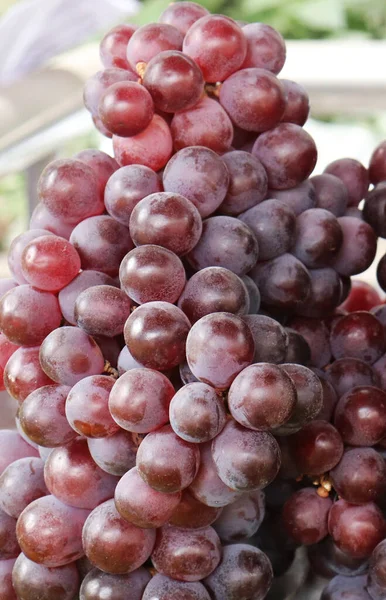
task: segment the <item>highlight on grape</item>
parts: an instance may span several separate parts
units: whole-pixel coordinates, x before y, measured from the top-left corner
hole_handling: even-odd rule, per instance
[[[312,572],[329,580],[320,600],[385,600],[386,592],[386,302],[375,288],[352,277],[365,271],[375,260],[378,238],[386,238],[386,140],[375,149],[368,167],[346,156],[331,163],[322,174],[313,175],[317,157],[316,143],[304,128],[310,109],[307,91],[297,83],[279,77],[287,54],[281,33],[262,23],[244,24],[188,1],[172,3],[155,22],[138,28],[123,23],[106,34],[99,47],[103,68],[86,83],[83,100],[99,132],[112,139],[114,157],[93,148],[48,164],[38,183],[39,203],[32,216],[29,230],[12,241],[7,261],[13,278],[0,281],[0,384],[19,404],[14,430],[0,430],[0,600],[284,600],[296,594],[300,581],[291,575],[299,557],[307,555]],[[386,254],[377,265],[378,286],[386,293]]]

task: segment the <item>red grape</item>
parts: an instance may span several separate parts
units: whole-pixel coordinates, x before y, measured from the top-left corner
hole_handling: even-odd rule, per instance
[[[271,318],[263,315],[247,315],[242,317],[243,321],[247,324],[251,331],[255,344],[254,363],[273,363],[277,364],[283,362],[285,358],[288,345],[288,336],[284,328],[278,322]]]
[[[188,529],[199,529],[212,524],[218,518],[222,511],[222,507],[210,507],[204,504],[191,495],[189,489],[183,491],[181,500],[175,509],[169,521],[169,523],[177,527]]]
[[[219,208],[221,213],[236,216],[258,204],[266,197],[268,181],[266,172],[261,162],[254,156],[247,152],[237,150],[226,153],[221,157],[226,165],[230,179],[228,190],[225,198]]]
[[[17,559],[12,572],[12,579],[13,585],[18,596],[24,600],[34,600],[38,598],[45,600],[72,600],[77,595],[80,583],[78,571],[75,563],[70,563],[66,565],[54,568],[45,566],[34,562],[21,553]]]
[[[107,337],[112,338],[122,333],[124,328],[125,323],[130,314],[131,304],[130,300],[125,293],[121,290],[109,285],[97,285],[89,288],[80,293],[76,300],[74,314],[78,326],[87,333],[94,336],[102,335]]]
[[[260,293],[254,281],[250,277],[245,275],[245,276],[240,277],[247,289],[248,294],[249,298],[249,304],[250,304],[249,308],[248,315],[255,316],[258,311],[260,307],[261,301]]]
[[[291,455],[297,467],[301,473],[309,475],[318,475],[327,472],[338,464],[342,456],[344,448],[342,439],[338,431],[328,422],[321,420],[316,420],[307,424],[298,432],[288,438],[288,442]]]
[[[20,348],[13,353],[6,365],[4,371],[4,385],[10,395],[20,402],[24,401],[30,393],[42,387],[53,383],[52,379],[42,370],[39,359],[40,347],[34,347],[30,348]]]
[[[132,434],[120,429],[114,434],[104,438],[89,438],[87,441],[90,453],[95,463],[104,471],[113,475],[122,476],[135,465],[136,460],[137,446]]]
[[[327,166],[324,172],[334,175],[343,181],[346,186],[348,193],[348,206],[357,206],[367,193],[369,185],[368,173],[364,166],[357,160],[350,158],[343,158],[334,161]]]
[[[16,535],[16,519],[10,516],[0,508],[0,561],[18,557],[20,550]]]
[[[283,362],[290,363],[294,363],[306,366],[310,363],[311,355],[311,350],[308,344],[302,335],[289,328],[286,328],[285,331],[287,335],[288,342],[285,355]]]
[[[84,103],[88,111],[92,114],[94,122],[98,129],[100,121],[98,114],[98,109],[100,100],[106,90],[112,85],[118,82],[127,81],[138,82],[138,75],[129,70],[118,68],[107,68],[96,73],[86,81],[83,97]]]
[[[10,559],[6,560],[0,560],[0,597],[4,600],[18,600],[15,591],[12,580],[12,572],[14,564],[16,559]],[[205,597],[204,600],[208,600]]]
[[[334,175],[328,173],[324,173],[313,177],[310,179],[315,190],[317,203],[316,206],[329,211],[337,217],[343,216],[346,212],[348,200],[348,192],[345,183],[340,179]]]
[[[337,393],[339,398],[357,386],[377,386],[379,381],[377,374],[373,368],[368,364],[360,360],[352,358],[345,358],[334,361],[326,370],[327,377],[334,387]]]
[[[3,381],[4,371],[6,365],[9,359],[13,354],[17,349],[18,351],[19,346],[8,341],[7,337],[2,333],[0,333],[0,389],[2,390],[6,389]]]
[[[329,335],[329,331],[323,322],[315,319],[304,317],[295,317],[289,320],[288,326],[292,329],[298,332],[307,342],[311,350],[311,357],[310,364],[318,368],[323,368],[331,361],[331,353]]]
[[[364,504],[368,502],[377,502],[383,498],[386,490],[386,465],[382,456],[374,448],[353,448],[345,451],[341,460],[330,473],[331,480],[334,487],[340,498],[354,504]]]
[[[327,536],[328,532],[328,518],[329,512],[332,506],[332,502],[330,498],[326,498],[320,497],[315,488],[303,488],[293,494],[285,504],[283,510],[283,524],[290,537],[295,540],[298,544],[309,545],[317,543]]]
[[[283,87],[285,100],[285,109],[281,119],[282,122],[288,122],[303,126],[308,119],[310,108],[309,97],[305,88],[296,82],[286,79],[281,79],[279,80]]]
[[[11,273],[18,284],[28,283],[22,271],[22,266],[21,261],[23,252],[26,246],[32,241],[43,236],[50,235],[50,231],[46,230],[42,227],[37,228],[32,228],[15,237],[9,248],[8,255],[8,266]],[[12,286],[8,289],[11,289],[16,286]],[[39,205],[43,207],[45,205]]]
[[[370,160],[369,171],[369,176],[370,182],[375,185],[381,182],[386,181],[386,141],[384,140],[377,146],[372,155]]]
[[[363,207],[363,218],[373,229],[378,236],[382,238],[386,238],[386,228],[384,222],[384,217],[386,209],[386,182],[375,186],[367,195]]]
[[[216,521],[213,526],[222,541],[226,543],[232,543],[249,538],[254,535],[260,526],[264,518],[264,510],[263,494],[259,491],[254,494],[243,495],[233,503],[224,508],[220,516]]]
[[[376,600],[373,596],[370,597],[366,590],[367,577],[363,576],[350,577],[336,576],[330,582],[324,589],[320,600],[343,600],[347,598],[351,600]]]
[[[286,57],[286,52],[285,41],[279,32],[267,24],[261,23],[249,23],[242,28],[244,34],[247,40],[247,53],[242,68],[248,68],[255,67],[265,69],[276,74],[280,72],[284,65]]]
[[[199,582],[187,582],[177,581],[159,573],[157,573],[150,581],[145,590],[142,600],[164,600],[168,600],[172,598],[180,598],[184,600],[209,600],[209,596],[204,586]],[[185,4],[185,2],[179,2],[176,4]],[[192,3],[186,2],[187,5]]]
[[[66,418],[73,429],[80,435],[92,438],[100,438],[109,436],[117,432],[119,428],[113,420],[109,411],[108,401],[110,392],[115,382],[114,378],[103,375],[94,375],[81,380],[69,391],[66,402],[65,409]]]
[[[44,463],[40,458],[34,457],[25,457],[14,461],[4,470],[0,478],[0,509],[10,516],[16,519],[20,516],[21,512],[33,501],[49,493],[46,487],[44,479]]]
[[[365,281],[354,279],[352,282],[351,290],[347,299],[341,304],[340,308],[348,312],[369,311],[382,303],[381,297],[377,290],[371,285]],[[374,312],[375,316],[379,316]]]
[[[296,216],[309,209],[317,207],[317,204],[315,190],[313,185],[311,179],[307,179],[298,185],[289,189],[275,190],[277,189],[269,189],[266,197],[269,199],[276,199],[284,202],[292,209]]]
[[[143,368],[143,365],[135,360],[130,353],[128,347],[124,346],[119,355],[118,359],[118,363],[117,365],[119,376],[122,376],[126,372],[132,369]]]
[[[150,574],[145,568],[141,567],[126,575],[113,575],[103,572],[98,569],[94,569],[87,574],[83,581],[80,591],[80,600],[106,600],[106,592],[108,595],[109,600],[121,600],[130,590],[130,600],[143,600],[143,593],[147,584],[151,578]]]
[[[154,106],[152,98],[148,91],[139,83],[123,81],[111,85],[102,96],[99,105],[98,112],[101,120],[106,129],[117,136],[128,137],[137,135],[147,128],[152,120],[154,113]]]
[[[343,233],[338,220],[333,214],[326,210],[318,208],[313,208],[302,213],[297,217],[296,228],[296,240],[293,249],[293,254],[308,267],[315,268],[328,266],[337,256],[342,245],[343,239]]]
[[[376,236],[374,230],[366,223],[355,217],[345,216],[338,219],[343,232],[343,243],[332,265],[340,275],[347,276],[351,276],[365,271],[372,263],[376,253]]]
[[[161,52],[169,50],[182,50],[183,36],[178,29],[171,25],[163,23],[149,23],[136,30],[129,40],[127,47],[127,59],[131,68],[136,71],[138,63],[147,63]]]
[[[105,68],[114,67],[130,70],[131,68],[127,60],[126,53],[127,45],[136,29],[135,25],[129,24],[121,24],[116,26],[106,33],[101,41],[99,47],[101,60]]]
[[[165,23],[175,26],[184,36],[191,26],[200,18],[209,14],[209,11],[204,7],[194,2],[186,1],[184,2],[177,2],[169,4],[167,8],[162,13],[159,19],[160,23]]]
[[[339,318],[333,325],[330,336],[331,349],[334,356],[337,359],[350,357],[359,359],[371,364],[378,360],[384,353],[386,348],[386,334],[382,323],[373,314],[363,311],[353,312]]]
[[[74,158],[79,160],[90,166],[96,175],[99,188],[100,195],[103,201],[106,184],[108,180],[115,171],[119,169],[118,163],[109,155],[99,150],[93,149],[85,149],[76,154]]]
[[[334,422],[342,437],[345,443],[354,446],[371,446],[380,442],[386,436],[386,393],[379,388],[363,385],[350,390],[341,397],[337,405],[335,412]]]
[[[313,269],[308,270],[311,280],[311,292],[309,298],[303,305],[299,305],[296,309],[297,314],[315,319],[324,317],[332,313],[340,303],[342,288],[341,279],[334,269],[326,266],[325,268]]]

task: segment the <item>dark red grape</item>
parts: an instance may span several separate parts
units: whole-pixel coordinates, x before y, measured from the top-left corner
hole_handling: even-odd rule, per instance
[[[336,307],[340,304],[342,288],[341,279],[334,269],[328,267],[317,269],[309,269],[309,273],[311,280],[311,295],[306,303],[296,308],[296,313],[303,316],[317,319],[322,318],[333,312]]]
[[[382,320],[378,314],[376,308],[383,303],[378,291],[366,281],[363,280],[353,279],[350,292],[348,297],[339,308],[348,312],[365,311],[369,311]],[[382,311],[380,311],[380,315],[382,315]]]
[[[336,321],[331,330],[330,339],[331,349],[334,356],[337,359],[350,357],[359,359],[371,364],[378,360],[383,354],[386,348],[386,334],[383,325],[373,314],[363,311],[358,311],[343,316]]]
[[[132,434],[120,429],[118,432],[106,438],[89,438],[87,441],[90,453],[95,463],[104,471],[113,475],[122,476],[135,465],[136,460],[137,446]]]
[[[288,442],[291,454],[297,467],[302,474],[313,475],[319,475],[327,472],[338,464],[342,456],[344,448],[342,439],[339,433],[330,423],[320,420],[316,420],[309,423],[298,432],[288,438]]]
[[[381,182],[386,181],[386,141],[384,140],[377,146],[372,155],[370,160],[369,171],[369,176],[370,182],[375,185]]]
[[[309,209],[316,208],[316,195],[311,179],[307,179],[295,187],[288,189],[277,190],[275,189],[269,189],[267,195],[267,199],[276,199],[284,202],[292,209],[296,216]]]
[[[367,223],[355,217],[344,216],[339,218],[338,221],[343,233],[343,241],[339,251],[334,260],[332,266],[340,275],[347,276],[358,274],[366,270],[372,263],[376,253],[376,247],[377,239],[374,231]]]
[[[206,589],[200,582],[187,582],[177,581],[159,573],[158,573],[150,581],[145,590],[142,600],[165,600],[171,599],[172,597],[179,598],[186,600],[208,600],[210,598]],[[186,4],[193,4],[194,3],[186,2]],[[185,4],[184,2],[174,4]]]
[[[372,600],[366,590],[366,586],[367,578],[364,576],[348,577],[340,576],[336,576],[324,589],[320,600],[345,600],[346,598],[350,600]]]
[[[124,292],[116,287],[108,285],[96,285],[85,290],[78,295],[75,303],[74,314],[78,326],[87,333],[93,336],[103,336],[112,338],[122,333],[124,328],[125,323],[130,314],[131,304],[130,300]]]
[[[377,374],[373,368],[368,364],[360,360],[352,358],[345,358],[334,361],[331,365],[327,367],[326,373],[328,380],[332,383],[337,393],[339,398],[357,386],[377,386],[379,382]]]
[[[105,35],[102,39],[99,46],[100,58],[105,68],[114,67],[130,70],[131,68],[127,60],[126,53],[127,45],[137,27],[131,24],[121,24],[114,27],[109,31]]]
[[[331,361],[331,353],[329,335],[329,331],[323,322],[318,319],[314,319],[305,317],[295,317],[289,320],[288,325],[290,328],[298,332],[307,342],[311,350],[311,357],[310,364],[315,367],[320,368],[324,367]]]
[[[138,63],[143,62],[147,64],[150,60],[161,52],[169,50],[182,50],[183,36],[181,32],[173,26],[165,23],[149,23],[136,30],[129,40],[127,47],[127,59],[131,68],[136,71]]]
[[[314,370],[319,378],[322,385],[323,391],[323,405],[321,410],[316,417],[317,420],[331,421],[335,410],[336,405],[338,401],[338,397],[334,387],[333,387],[332,383],[328,380],[325,371]]]
[[[364,166],[357,160],[350,158],[343,158],[334,161],[327,166],[324,172],[334,175],[343,181],[346,186],[348,193],[348,206],[357,206],[359,203],[366,195],[369,185],[368,173]]]
[[[377,280],[379,284],[383,291],[386,291],[386,253],[380,260],[377,267]]]
[[[222,507],[211,507],[204,504],[195,498],[188,490],[184,490],[182,494],[181,500],[169,520],[169,523],[177,527],[188,529],[199,529],[212,524],[220,515],[222,511]]]
[[[244,494],[232,504],[224,508],[221,514],[213,526],[223,543],[233,543],[245,540],[255,534],[264,519],[265,508],[264,507],[264,496],[262,492],[258,491],[251,494]]]
[[[9,359],[4,369],[4,385],[9,394],[21,403],[25,400],[30,393],[44,386],[54,383],[46,373],[42,369],[39,359],[40,347],[24,348],[22,347],[15,351]]]
[[[368,568],[368,564],[367,560],[363,559],[354,558],[343,552],[336,546],[331,537],[328,536],[318,544],[308,547],[308,557],[310,561],[312,570],[316,575],[327,578],[335,577],[337,575],[341,575],[347,577],[355,577],[359,575],[365,574]]]
[[[384,460],[380,454],[372,448],[353,448],[345,451],[341,460],[330,473],[331,480],[334,487],[340,498],[354,504],[364,504],[368,502],[377,502],[383,498],[386,490],[386,465]]]
[[[346,212],[348,201],[348,191],[344,182],[334,175],[327,173],[323,173],[323,174],[312,177],[310,181],[314,187],[316,195],[317,207],[324,209],[329,211],[337,217],[343,216]]]
[[[44,482],[44,463],[40,458],[34,457],[25,457],[12,462],[3,472],[0,478],[0,509],[10,516],[16,519],[20,516],[21,512],[33,501],[49,493]]]
[[[384,539],[374,550],[370,560],[368,584],[368,589],[371,597],[377,600],[381,600],[382,596],[378,597],[376,593],[383,592],[384,595],[386,584],[386,542]]]
[[[112,85],[118,82],[125,81],[138,82],[138,75],[130,70],[119,68],[106,68],[106,69],[99,71],[87,80],[84,89],[83,96],[84,104],[93,117],[94,123],[99,131],[100,120],[98,114],[98,108],[100,100],[105,91]],[[102,130],[101,133],[105,134]]]
[[[283,523],[287,532],[298,544],[309,545],[317,543],[327,536],[328,532],[328,518],[329,512],[333,504],[330,498],[324,498],[319,496],[315,488],[303,488],[293,494],[289,500],[285,503],[283,510]]]
[[[247,40],[247,53],[242,68],[256,67],[266,69],[276,74],[280,72],[285,63],[286,53],[285,41],[279,32],[267,24],[261,23],[250,23],[242,27],[243,32]]]
[[[286,352],[284,358],[281,362],[290,363],[300,364],[305,366],[309,364],[311,359],[311,350],[308,344],[301,334],[289,328],[286,328],[285,331],[287,335],[288,342]]]
[[[191,26],[200,18],[209,14],[209,11],[204,7],[194,2],[186,1],[184,2],[177,2],[169,4],[167,8],[162,13],[159,19],[160,23],[166,23],[175,27],[184,35],[185,35]]]
[[[292,250],[295,256],[307,266],[311,268],[315,268],[328,266],[337,256],[341,247],[343,239],[343,234],[339,222],[333,214],[326,210],[319,208],[310,209],[302,213],[297,217],[296,228],[296,239]]]
[[[279,79],[284,89],[285,105],[285,109],[281,119],[282,122],[294,123],[303,127],[308,118],[310,109],[309,97],[307,92],[304,87],[296,82],[286,79]]]
[[[75,563],[71,563],[60,567],[52,568],[34,562],[21,553],[17,559],[12,572],[12,580],[14,588],[19,597],[25,600],[34,600],[38,598],[42,600],[72,600],[77,595],[80,583],[79,576]]]
[[[134,571],[124,575],[109,574],[96,569],[91,570],[84,579],[80,591],[80,600],[104,600],[107,593],[109,600],[121,600],[130,590],[130,600],[142,600],[144,591],[146,586],[151,579],[151,576],[147,569],[141,567]]]
[[[386,237],[385,215],[386,213],[386,183],[381,183],[373,188],[366,197],[363,209],[363,218],[373,229],[378,236],[382,238]]]
[[[250,153],[239,150],[226,153],[221,157],[226,165],[229,173],[230,179],[227,195],[219,208],[220,212],[227,215],[236,216],[258,204],[265,198],[267,190],[267,175],[265,170],[260,161]]]
[[[154,113],[154,106],[152,98],[149,92],[141,84],[134,82],[123,81],[115,83],[108,88],[101,98],[98,109],[98,113],[101,120],[106,129],[117,136],[128,137],[137,135],[146,129],[152,120]]]
[[[375,387],[362,385],[362,386],[353,388],[341,397],[337,405],[335,412],[334,423],[341,435],[345,443],[354,446],[371,446],[376,444],[382,440],[386,434],[386,393],[380,389]]]

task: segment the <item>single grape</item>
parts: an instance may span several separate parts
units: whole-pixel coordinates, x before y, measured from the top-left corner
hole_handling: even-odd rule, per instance
[[[255,344],[254,363],[272,363],[276,364],[284,362],[288,346],[288,336],[285,330],[278,322],[271,318],[263,315],[247,315],[242,317],[243,321],[247,324],[251,331]]]
[[[221,514],[213,526],[223,543],[233,543],[247,539],[255,534],[263,521],[265,510],[263,497],[263,493],[259,491],[253,494],[243,495],[232,504],[224,508]]]
[[[98,113],[101,120],[106,129],[117,136],[128,137],[136,135],[140,133],[148,127],[154,115],[154,106],[152,98],[148,91],[138,83],[122,81],[111,85],[102,96],[99,104]]]
[[[220,92],[220,102],[234,123],[238,127],[248,131],[262,132],[273,128],[280,122],[285,108],[285,97],[283,87],[275,75],[264,69],[251,68],[238,71],[232,75],[222,84]]]
[[[146,586],[152,577],[145,568],[141,567],[132,572],[124,575],[113,575],[94,569],[87,574],[83,581],[80,591],[80,600],[105,600],[107,593],[109,600],[121,600],[130,590],[130,600],[142,600],[144,591]]]
[[[122,519],[115,507],[113,498],[96,507],[88,517],[83,527],[82,538],[85,553],[91,563],[104,572],[115,574],[126,574],[134,571],[144,564],[149,557],[153,549],[155,540],[155,531],[142,529]]]
[[[266,197],[268,181],[266,172],[261,162],[254,156],[247,152],[240,150],[228,152],[221,157],[228,170],[230,179],[227,193],[219,208],[219,212],[232,216],[236,216],[258,204]]]
[[[386,524],[382,512],[375,504],[371,502],[361,505],[350,504],[344,500],[340,499],[334,503],[330,511],[328,527],[331,537],[340,550],[355,558],[364,558],[369,557],[378,543],[384,539],[385,535]]]
[[[329,266],[337,256],[342,245],[343,239],[343,233],[338,220],[334,215],[325,209],[316,208],[307,210],[297,217],[296,226],[296,239],[292,250],[295,256],[304,263],[307,267],[314,268]]]
[[[317,203],[317,207],[329,211],[337,217],[340,217],[344,215],[346,211],[348,202],[348,191],[344,182],[334,175],[327,173],[323,173],[323,174],[315,176],[310,179],[315,190]]]
[[[185,345],[190,327],[190,323],[184,313],[178,308],[166,302],[148,302],[135,310],[126,322],[124,330],[125,341],[130,353],[136,361],[146,367],[158,370],[164,370],[169,369],[181,363],[185,358]]]
[[[143,368],[143,365],[137,362],[132,356],[129,351],[127,346],[124,346],[119,355],[118,360],[117,366],[119,375],[120,377],[124,373],[132,369]]]
[[[312,137],[299,126],[291,123],[281,123],[272,129],[261,134],[256,141],[253,147],[252,153],[261,161],[267,172],[269,187],[281,190],[297,186],[309,176],[313,170],[315,166],[317,158],[317,151],[315,143]]]
[[[59,326],[61,321],[61,315],[58,301],[54,294],[47,291],[41,291],[34,288],[30,285],[20,285],[10,290],[0,298],[0,329],[10,342],[17,345],[28,346],[35,346],[41,343],[48,334]],[[35,318],[39,314],[39,319]]]
[[[187,582],[177,581],[166,576],[158,573],[152,579],[146,587],[142,600],[167,600],[170,598],[180,598],[184,600],[208,600],[210,598],[206,589],[200,582]]]
[[[346,450],[343,455],[341,460],[330,473],[331,480],[334,487],[340,498],[354,504],[364,504],[368,502],[377,502],[383,498],[386,490],[386,465],[384,460],[380,454],[373,448],[356,448]]]
[[[198,209],[202,217],[207,217],[217,209],[226,196],[229,183],[229,175],[225,163],[212,150],[202,147],[184,148],[176,153],[169,162],[164,172],[163,181],[165,191],[181,194],[193,203]]]
[[[225,312],[240,315],[244,315],[248,312],[249,306],[249,298],[248,293],[241,279],[231,271],[222,267],[213,266],[204,268],[193,275],[188,281],[178,300],[178,306],[186,315],[191,323],[194,323],[206,315],[219,312]]]
[[[17,557],[20,551],[18,541],[16,535],[16,520],[1,509],[0,510],[0,561],[12,559]]]
[[[279,447],[275,439],[270,433],[250,430],[246,429],[234,421],[229,421],[219,435],[212,441],[212,449],[213,457],[219,476],[226,485],[235,490],[246,492],[264,488],[273,481],[279,471],[281,460]]]
[[[115,382],[114,378],[103,375],[93,375],[85,378],[76,383],[73,388],[69,391],[65,406],[65,411],[66,417],[70,425],[79,435],[94,438],[100,438],[112,435],[120,429],[113,420],[109,411],[108,401],[110,392]]]
[[[12,574],[12,580],[14,588],[19,597],[25,600],[34,600],[39,597],[43,600],[72,600],[77,595],[80,583],[79,576],[75,563],[71,563],[66,565],[54,568],[50,568],[41,564],[37,564],[21,553],[18,557],[14,566]]]
[[[247,544],[231,544],[223,548],[223,553],[221,563],[213,573],[205,579],[205,584],[210,593],[213,600],[238,600],[250,598],[254,600],[263,600],[266,596],[271,586],[273,578],[273,573],[271,564],[267,556],[259,549]]]
[[[139,433],[148,433],[168,423],[169,417],[169,405],[175,392],[173,386],[165,375],[151,369],[135,368],[124,373],[115,383],[109,397],[109,409],[114,420],[120,427],[128,431]]]
[[[311,179],[307,179],[293,188],[280,190],[272,189],[268,190],[266,198],[280,200],[284,202],[292,209],[296,216],[297,216],[309,209],[317,207],[315,190],[313,185]]]
[[[308,93],[303,86],[294,81],[286,79],[279,79],[280,82],[284,90],[285,104],[285,109],[281,119],[282,122],[287,122],[296,124],[300,126],[304,125],[308,118],[310,110],[310,105]]]
[[[71,386],[87,376],[100,374],[104,368],[104,359],[100,349],[94,339],[78,328],[72,327],[61,327],[51,332],[45,339],[40,349],[40,359],[41,365],[45,373],[53,380],[58,383]]]
[[[353,279],[350,293],[347,299],[341,304],[340,308],[348,312],[369,311],[382,321],[383,312],[381,307],[378,305],[382,305],[382,300],[381,296],[374,286],[369,284],[367,281],[357,279]],[[377,309],[379,306],[379,315]]]
[[[4,385],[9,394],[21,403],[25,400],[30,393],[42,387],[53,383],[52,379],[42,370],[39,359],[40,347],[33,347],[29,348],[20,348],[13,353],[6,364],[4,371]]]
[[[384,224],[384,218],[386,207],[386,183],[380,183],[373,188],[367,195],[363,207],[363,218],[373,229],[378,236],[382,238],[386,238],[386,228]]]
[[[205,81],[215,83],[224,80],[241,67],[246,57],[247,47],[247,41],[242,30],[234,20],[221,15],[209,15],[201,18],[192,25],[186,34],[183,43],[183,52],[192,58],[198,65],[203,73]]]
[[[155,544],[151,558],[154,566],[159,573],[180,581],[193,582],[198,581],[208,576],[219,564],[221,557],[221,542],[215,530],[209,526],[197,530],[191,529],[182,529],[171,526],[165,526],[158,530]]]
[[[279,73],[284,65],[286,57],[286,48],[284,39],[279,32],[267,24],[261,23],[250,23],[243,26],[242,30],[247,40],[247,53],[242,68],[244,69],[253,67],[265,69],[275,74]]]
[[[252,362],[254,353],[254,342],[250,329],[238,316],[221,312],[206,315],[194,324],[188,335],[186,345],[186,353],[188,364],[193,374],[201,381],[219,389],[224,389],[228,388],[237,375]]]
[[[129,165],[143,165],[157,172],[166,165],[172,155],[173,147],[172,136],[167,122],[157,114],[154,115],[147,128],[130,138],[113,135],[113,145],[115,158],[121,167]]]
[[[33,501],[49,493],[44,482],[44,462],[39,458],[33,456],[18,459],[11,463],[3,472],[0,478],[0,509],[10,516],[16,519],[20,516],[21,512]]]
[[[213,388],[204,383],[199,382],[195,382],[184,386],[173,396],[169,409],[170,423],[175,433],[187,442],[198,443],[203,443],[211,440],[215,438],[225,425],[226,419],[226,413],[223,400],[218,396]]]
[[[197,473],[200,461],[200,454],[197,445],[186,442],[177,436],[169,425],[155,431],[145,437],[138,449],[136,465],[139,473],[143,480],[155,490],[166,493],[180,492],[191,484]]]
[[[288,442],[291,455],[297,467],[301,473],[309,475],[318,475],[327,472],[338,464],[343,454],[344,447],[342,439],[338,431],[328,422],[321,420],[316,420],[307,424],[298,432],[288,438]]]
[[[341,576],[335,576],[324,589],[320,600],[345,600],[345,598],[349,598],[351,600],[370,600],[372,599],[366,591],[366,576],[347,577]]]
[[[372,263],[376,253],[376,236],[374,230],[365,222],[355,217],[345,216],[338,218],[343,234],[343,241],[340,250],[336,256],[332,265],[335,270],[341,275],[346,276],[351,276],[365,271]]]
[[[98,110],[100,99],[108,88],[115,83],[123,81],[136,82],[138,81],[138,75],[130,70],[119,68],[106,68],[106,69],[99,71],[87,80],[84,87],[83,98],[85,106],[93,117],[94,123],[97,127],[99,129],[100,120],[98,114]]]
[[[166,494],[153,489],[140,477],[136,466],[124,475],[118,483],[114,495],[115,505],[118,511],[123,518],[130,523],[142,528],[149,529],[161,527],[169,520],[180,501],[181,497],[181,492],[168,493]]]
[[[8,266],[11,273],[18,284],[24,284],[28,282],[22,271],[22,263],[21,263],[23,251],[30,242],[42,236],[46,236],[52,233],[41,226],[31,229],[22,233],[13,239],[9,248],[8,255]],[[8,289],[11,289],[16,286],[12,286]]]
[[[137,444],[134,439],[132,434],[120,429],[119,431],[112,435],[105,438],[90,438],[87,440],[89,451],[95,463],[104,471],[113,475],[122,476],[129,470],[135,466],[137,449]]]
[[[126,53],[127,45],[136,29],[135,25],[129,24],[121,24],[114,27],[104,35],[100,43],[99,48],[100,58],[103,65],[106,68],[116,67],[122,69],[130,70],[131,68],[127,60]]]
[[[177,2],[170,4],[162,13],[159,19],[160,23],[166,23],[175,27],[184,35],[185,35],[192,25],[200,18],[210,14],[206,8],[194,2],[186,1],[184,2]]]
[[[327,367],[326,373],[328,380],[332,383],[337,393],[339,398],[357,386],[377,386],[379,382],[377,374],[373,368],[368,364],[360,360],[352,358],[345,358],[334,361],[331,365]]]
[[[369,172],[369,176],[370,182],[375,185],[381,182],[386,181],[386,142],[382,141],[375,149],[370,159]]]
[[[378,360],[383,354],[386,348],[386,336],[384,328],[381,322],[373,314],[363,311],[358,311],[343,316],[336,321],[331,330],[330,339],[331,349],[334,356],[337,359],[350,357],[359,359],[371,364]]]
[[[5,600],[18,600],[14,588],[12,580],[12,572],[14,564],[16,559],[10,559],[6,560],[0,560],[0,593],[1,597]]]
[[[315,367],[320,368],[324,367],[331,361],[331,355],[329,335],[329,331],[323,322],[319,320],[305,317],[294,317],[289,320],[288,325],[290,328],[302,335],[308,344],[311,350],[311,357],[310,364]]]
[[[102,135],[110,139],[113,137],[111,133],[106,128],[99,117],[100,116],[92,115],[92,120],[95,127],[98,132]],[[136,80],[137,82],[137,77]]]
[[[340,398],[335,411],[334,423],[346,444],[356,446],[371,446],[376,444],[384,438],[386,434],[386,393],[379,388],[363,385],[351,389]]]
[[[29,559],[36,563],[45,565],[47,567],[59,567],[70,563],[84,555],[81,538],[82,528],[90,511],[67,506],[50,494],[34,501],[21,513],[17,523],[17,535],[21,550]]]
[[[259,250],[259,260],[264,261],[272,259],[284,253],[289,251],[295,240],[295,234],[296,220],[295,215],[291,208],[283,201],[274,199],[267,200],[243,213],[238,218],[248,225],[256,236]]]
[[[335,176],[342,180],[346,187],[348,192],[348,207],[352,206],[356,207],[365,196],[368,190],[369,184],[368,173],[364,166],[357,160],[350,158],[343,158],[334,161],[327,166],[324,172]]]
[[[78,326],[87,333],[94,336],[101,335],[111,338],[123,333],[124,326],[127,319],[130,315],[131,303],[127,295],[121,290],[109,285],[95,285],[83,291],[77,296],[74,309],[74,315]]]
[[[288,342],[286,352],[284,358],[282,362],[299,364],[304,366],[309,365],[311,358],[311,350],[308,344],[301,334],[289,328],[286,328],[285,331],[287,335]]]
[[[302,305],[296,307],[296,313],[302,316],[317,319],[322,318],[332,313],[340,303],[342,288],[341,279],[334,269],[330,267],[316,269],[308,269],[311,280],[311,291],[309,299]]]
[[[222,507],[211,507],[204,504],[198,500],[190,493],[189,489],[182,492],[181,500],[174,510],[172,515],[169,520],[169,523],[177,527],[188,529],[199,529],[213,524],[213,522],[217,520],[222,511]]]
[[[328,518],[329,512],[333,504],[330,498],[324,498],[319,496],[315,488],[303,488],[293,494],[289,500],[285,503],[283,510],[283,523],[285,528],[288,533],[298,544],[309,545],[317,543],[327,536],[328,532]]]
[[[169,50],[182,50],[183,37],[182,33],[175,27],[166,23],[150,23],[141,27],[134,32],[129,41],[127,47],[127,59],[132,70],[136,72],[138,63],[149,63],[149,61],[160,53]]]
[[[377,280],[380,287],[381,287],[383,291],[386,291],[386,253],[380,260],[377,267]]]

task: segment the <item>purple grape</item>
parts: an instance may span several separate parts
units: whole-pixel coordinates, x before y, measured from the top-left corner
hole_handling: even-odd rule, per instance
[[[230,180],[227,193],[219,208],[220,212],[234,217],[260,203],[266,196],[268,181],[266,172],[261,162],[255,157],[248,152],[237,150],[225,153],[222,157],[229,173]],[[233,147],[235,142],[233,140]]]
[[[287,532],[298,544],[309,545],[317,543],[327,536],[328,532],[328,517],[332,504],[331,499],[319,496],[315,488],[303,488],[293,494],[285,504],[283,510],[283,523]]]
[[[344,215],[347,209],[348,199],[348,191],[344,182],[334,175],[328,173],[324,173],[313,177],[310,180],[314,188],[316,196],[316,206],[329,211],[337,217],[345,216]]]

